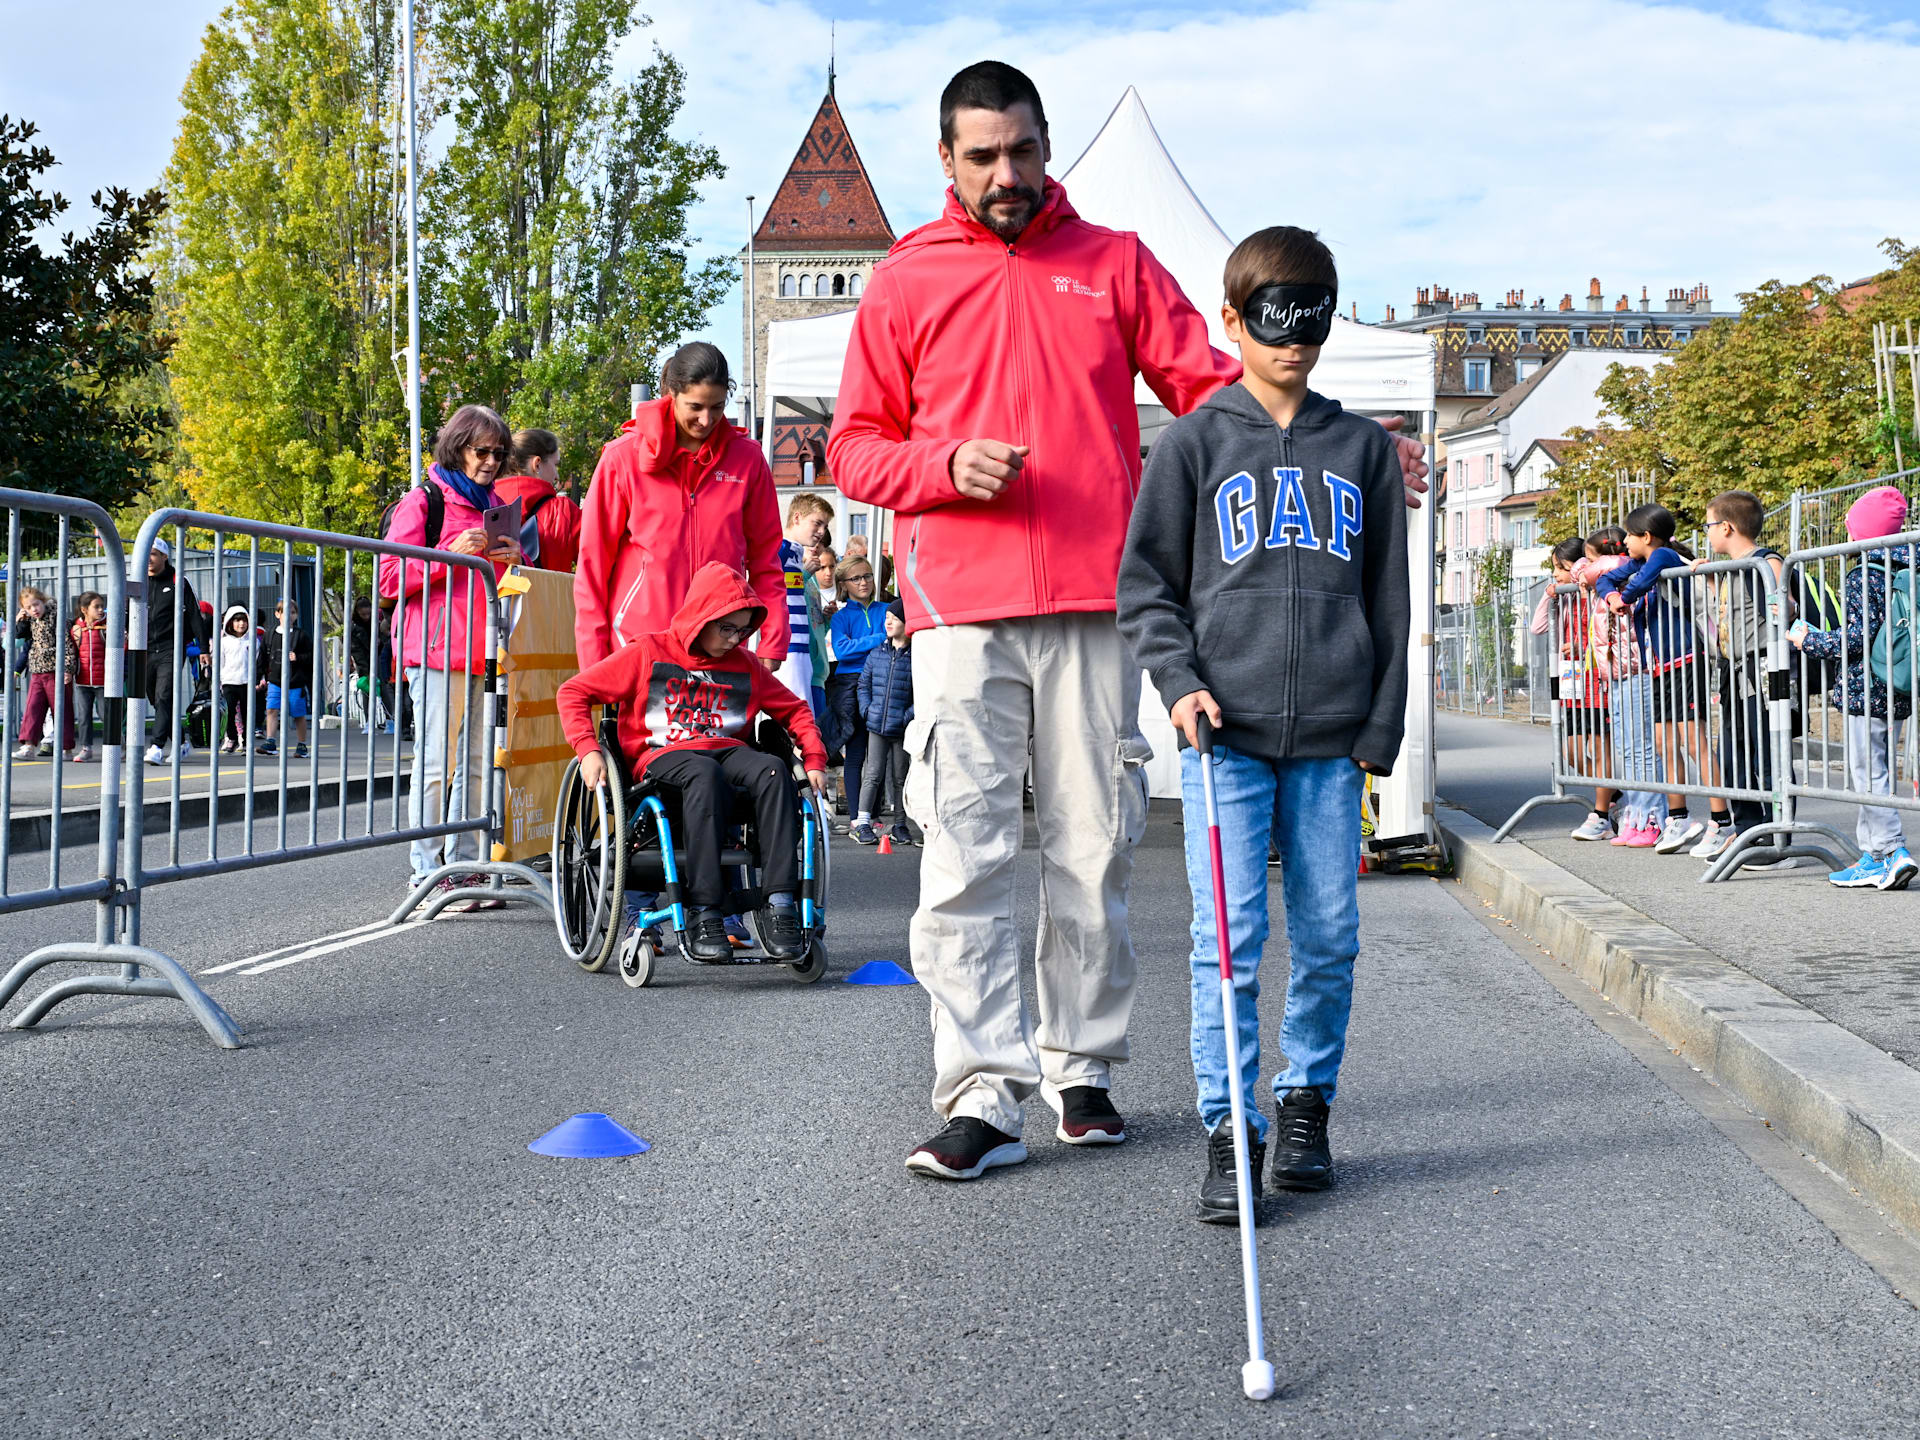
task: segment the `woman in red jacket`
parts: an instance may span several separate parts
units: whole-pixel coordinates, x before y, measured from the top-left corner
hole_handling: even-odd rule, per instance
[[[788,644],[784,571],[778,551],[783,532],[772,475],[758,446],[724,414],[731,387],[725,356],[711,343],[693,342],[676,351],[662,370],[662,397],[644,404],[603,451],[586,500],[575,581],[577,658],[584,669],[645,634],[666,631],[685,597],[692,577],[701,566],[715,561],[747,574],[749,587],[767,614],[756,653],[770,665],[784,659]]]

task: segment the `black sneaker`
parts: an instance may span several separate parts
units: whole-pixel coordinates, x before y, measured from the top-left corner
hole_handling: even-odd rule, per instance
[[[1334,1182],[1327,1128],[1329,1108],[1316,1088],[1294,1088],[1283,1095],[1272,1140],[1273,1155],[1272,1182],[1276,1188],[1308,1191],[1326,1189]]]
[[[760,934],[769,958],[785,962],[797,961],[805,955],[807,946],[800,922],[798,906],[790,905],[767,905],[758,911],[757,917]]]
[[[725,963],[732,959],[733,947],[727,933],[724,917],[716,911],[696,912],[690,917],[686,943],[686,952],[689,958],[700,963]]]
[[[1026,1148],[1021,1140],[971,1116],[961,1116],[953,1119],[937,1134],[911,1151],[905,1162],[908,1169],[927,1175],[956,1181],[976,1179],[987,1169],[1021,1163],[1028,1158]]]
[[[1200,1218],[1208,1224],[1238,1224],[1239,1214],[1232,1123],[1230,1117],[1224,1120],[1208,1135],[1208,1168],[1200,1190],[1199,1203]],[[1262,1176],[1266,1146],[1257,1138],[1254,1126],[1249,1122],[1247,1129],[1250,1186],[1252,1198],[1257,1202],[1263,1195]]]
[[[1056,1129],[1057,1139],[1072,1145],[1110,1145],[1122,1143],[1126,1138],[1123,1119],[1111,1103],[1106,1089],[1090,1085],[1063,1088],[1058,1091],[1059,1124]]]

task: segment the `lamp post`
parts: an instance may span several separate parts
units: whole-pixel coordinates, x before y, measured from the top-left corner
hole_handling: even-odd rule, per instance
[[[406,115],[407,277],[408,334],[406,382],[410,429],[410,488],[422,486],[422,435],[420,389],[420,350],[417,203],[417,150],[414,11],[413,0],[407,0],[403,8],[403,43],[405,52],[404,101]]]
[[[750,195],[746,197],[748,213],[747,234],[746,317],[747,328],[745,357],[747,374],[744,401],[746,430],[750,439],[754,437],[757,402],[756,388],[757,376],[757,334],[755,300],[754,196]]]

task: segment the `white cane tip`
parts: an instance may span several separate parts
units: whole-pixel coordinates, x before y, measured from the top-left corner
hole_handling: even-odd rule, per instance
[[[1271,1398],[1275,1390],[1275,1373],[1272,1364],[1264,1360],[1249,1360],[1242,1367],[1243,1390],[1248,1398],[1263,1401]]]

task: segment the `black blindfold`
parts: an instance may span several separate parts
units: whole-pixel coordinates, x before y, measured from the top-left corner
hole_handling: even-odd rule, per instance
[[[1262,346],[1322,345],[1329,337],[1336,298],[1334,288],[1321,284],[1271,284],[1255,290],[1240,313],[1243,326],[1253,340]]]

